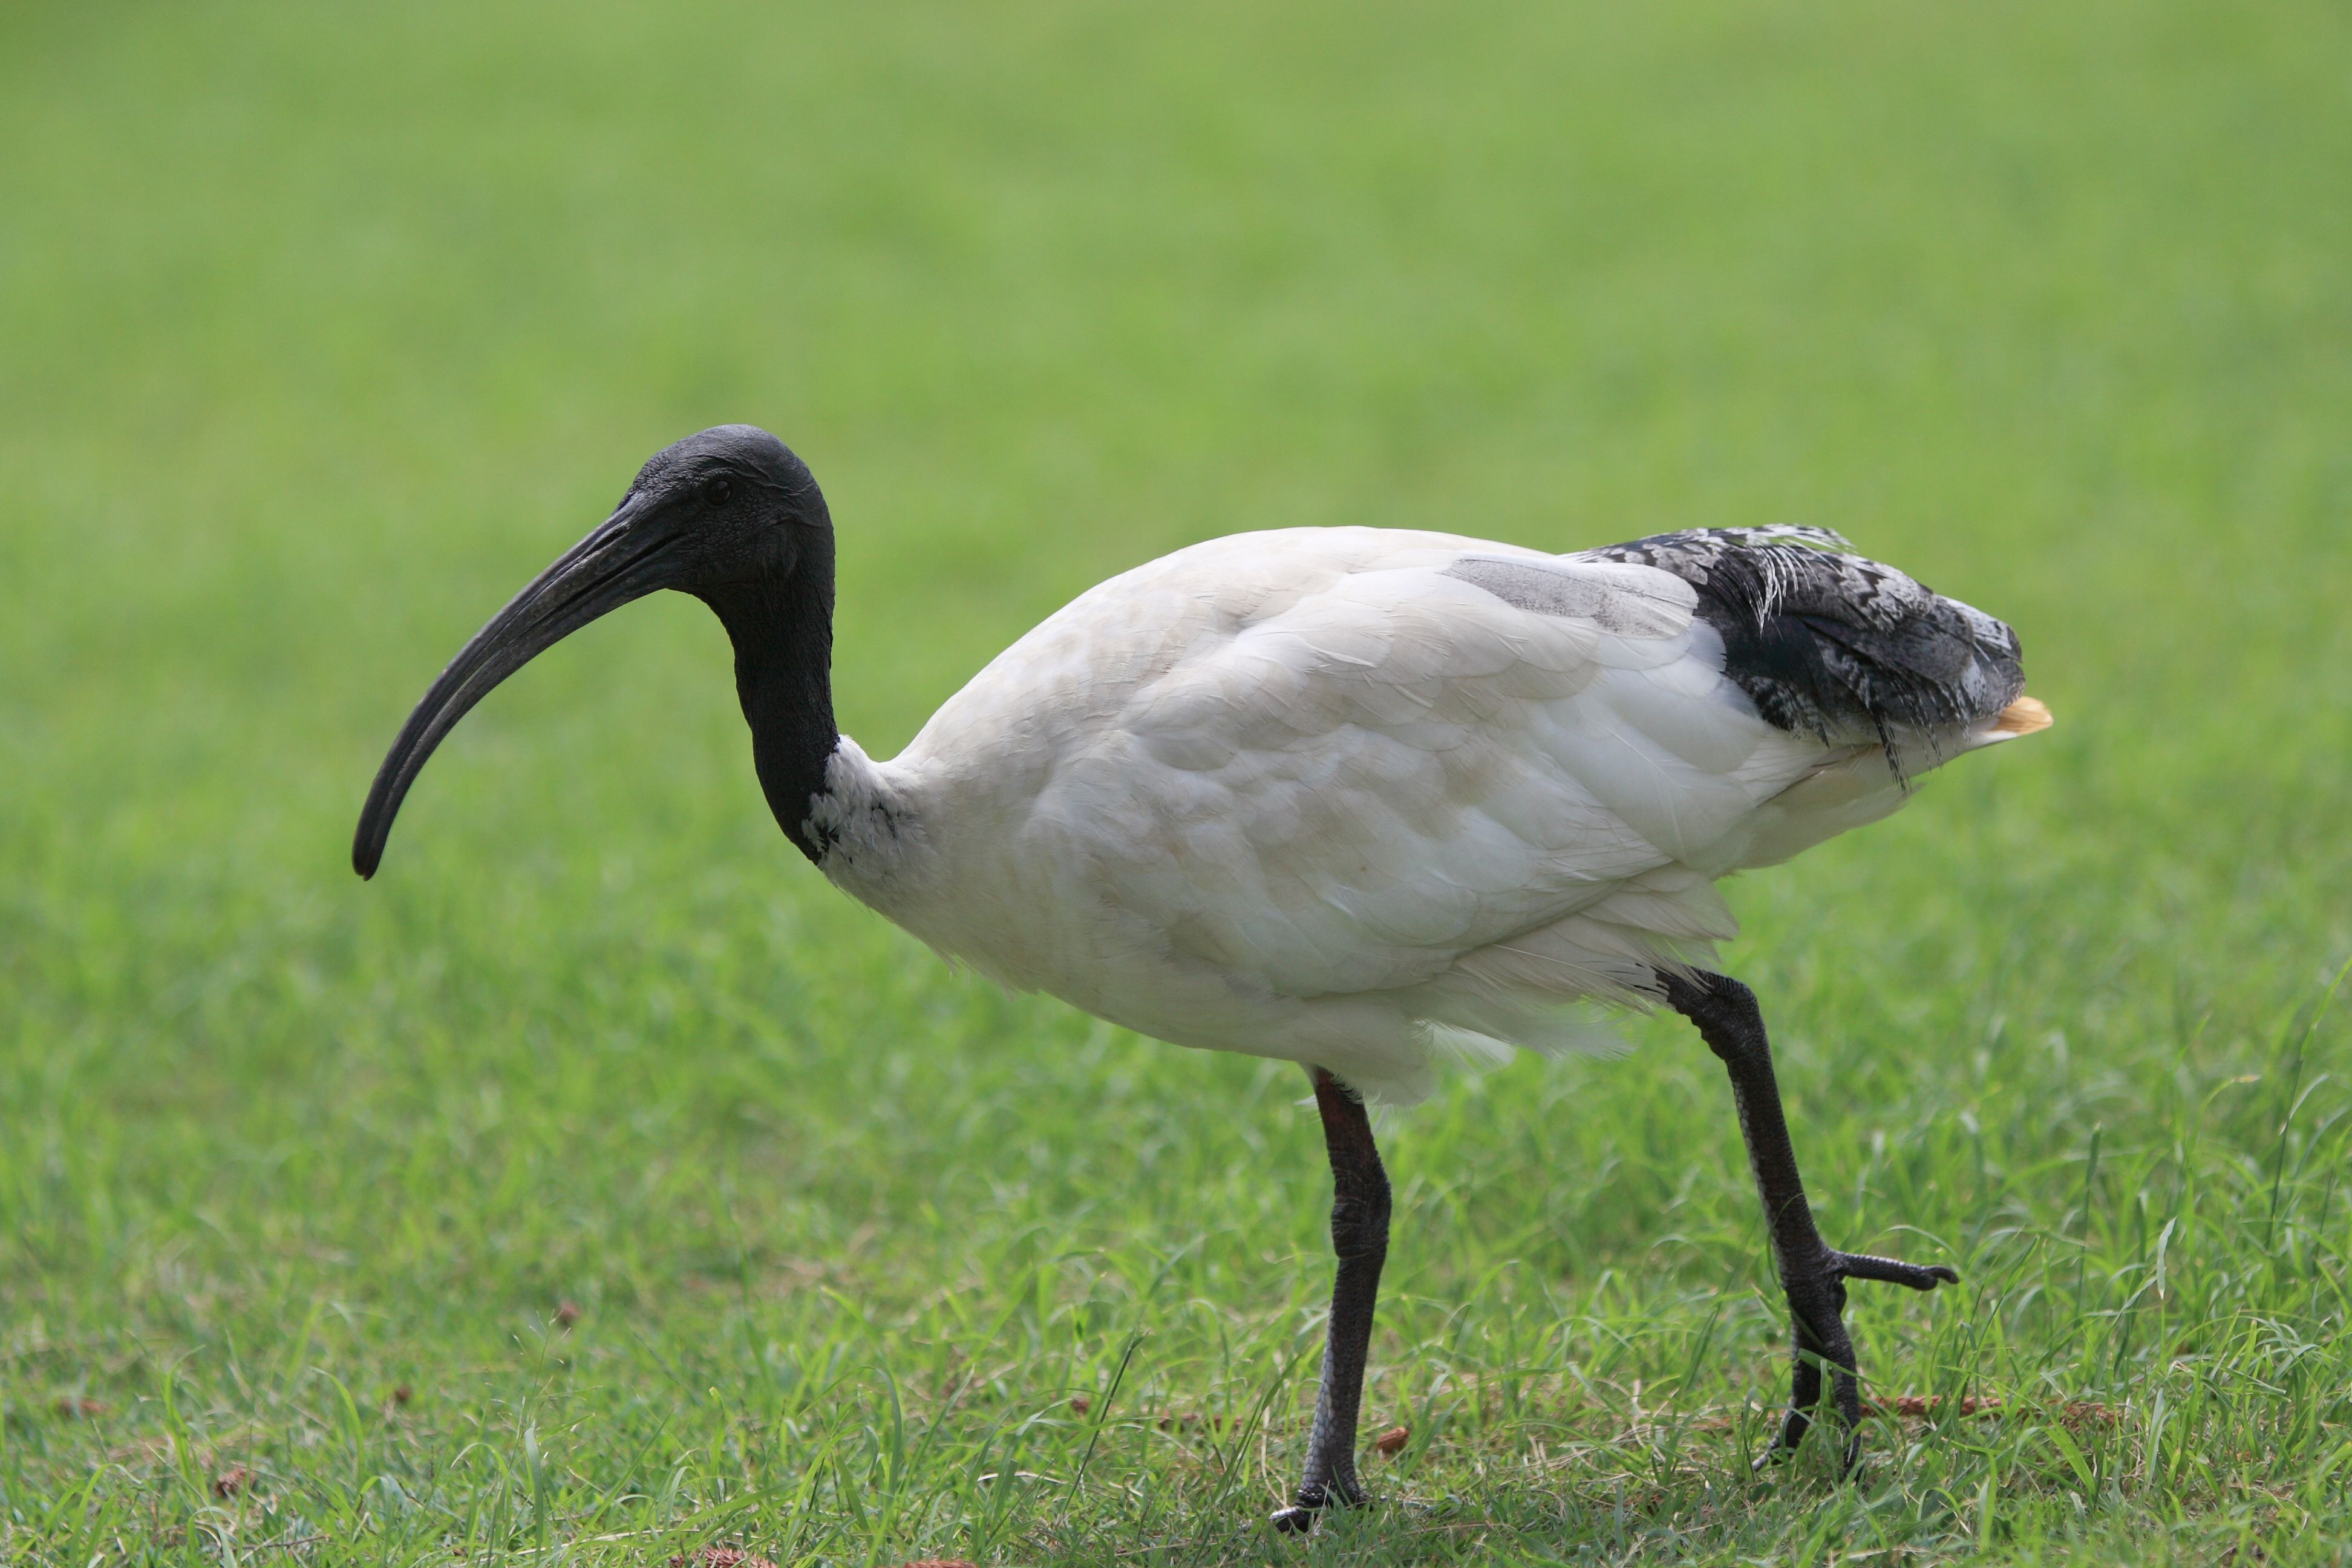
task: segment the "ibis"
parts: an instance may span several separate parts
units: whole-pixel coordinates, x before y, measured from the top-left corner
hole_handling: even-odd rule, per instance
[[[1674,1009],[1725,1065],[1791,1321],[1792,1387],[1775,1447],[1797,1446],[1828,1394],[1852,1464],[1859,1411],[1855,1356],[1843,1320],[1848,1281],[1878,1280],[1924,1291],[1958,1279],[1952,1268],[1837,1250],[1817,1231],[1798,1172],[1758,1000],[1714,956],[1736,931],[1717,879],[1780,860],[1902,805],[1919,775],[1960,753],[2046,728],[2009,626],[1810,528],[1698,529],[1564,554],[1431,531],[1338,526],[1242,533],[1191,546],[1101,583],[1021,637],[937,711],[900,756],[877,762],[835,727],[830,673],[836,543],[827,504],[804,463],[765,430],[727,425],[679,440],[645,464],[614,512],[520,592],[465,646],[416,705],[376,775],[354,838],[355,870],[373,875],[400,804],[440,740],[488,692],[551,645],[641,595],[674,588],[703,600],[729,635],[759,783],[784,837],[830,881],[959,963],[1165,1042],[1297,1062],[1309,1077],[1330,1160],[1336,1277],[1302,1478],[1276,1525],[1300,1531],[1326,1509],[1365,1501],[1354,1458],[1361,1389],[1390,1220],[1390,1189],[1365,1105],[1423,1096],[1447,1059],[1563,1050],[1589,1038],[1591,1008]]]

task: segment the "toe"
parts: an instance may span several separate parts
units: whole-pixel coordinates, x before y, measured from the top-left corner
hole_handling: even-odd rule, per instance
[[[1835,1268],[1842,1278],[1894,1283],[1919,1291],[1934,1290],[1939,1284],[1958,1283],[1957,1271],[1944,1265],[1924,1266],[1875,1256],[1838,1253]]]

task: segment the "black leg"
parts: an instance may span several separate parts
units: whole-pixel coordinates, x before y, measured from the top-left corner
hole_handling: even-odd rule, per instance
[[[1331,1235],[1338,1265],[1308,1453],[1295,1505],[1275,1513],[1273,1522],[1281,1531],[1307,1531],[1321,1510],[1333,1505],[1354,1506],[1366,1500],[1356,1476],[1354,1447],[1376,1297],[1386,1250],[1391,1194],[1364,1106],[1354,1091],[1325,1069],[1316,1068],[1313,1080],[1334,1181]]]
[[[1790,1404],[1775,1445],[1776,1452],[1794,1448],[1804,1436],[1820,1397],[1822,1363],[1833,1368],[1832,1402],[1848,1435],[1844,1463],[1850,1469],[1859,1455],[1859,1403],[1854,1354],[1842,1320],[1848,1279],[1883,1280],[1924,1291],[1958,1279],[1957,1272],[1944,1266],[1923,1267],[1888,1258],[1840,1252],[1826,1246],[1814,1226],[1788,1133],[1764,1026],[1752,991],[1736,980],[1702,972],[1687,978],[1662,972],[1660,978],[1668,1004],[1690,1020],[1727,1069],[1752,1171],[1760,1195],[1792,1319],[1794,1360]]]

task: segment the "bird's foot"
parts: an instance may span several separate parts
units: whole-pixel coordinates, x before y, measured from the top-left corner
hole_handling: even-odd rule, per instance
[[[1297,1534],[1308,1532],[1325,1510],[1334,1507],[1360,1507],[1370,1500],[1361,1488],[1350,1482],[1329,1486],[1301,1486],[1293,1505],[1279,1510],[1271,1516],[1271,1522],[1277,1532]]]
[[[1840,1473],[1850,1474],[1859,1463],[1861,1410],[1853,1352],[1843,1321],[1847,1279],[1890,1282],[1924,1293],[1959,1278],[1955,1270],[1944,1265],[1923,1266],[1881,1257],[1824,1249],[1810,1268],[1789,1270],[1784,1282],[1791,1311],[1797,1351],[1790,1404],[1773,1446],[1755,1462],[1759,1470],[1797,1449],[1811,1425],[1825,1366],[1832,1377],[1832,1400],[1846,1436]]]

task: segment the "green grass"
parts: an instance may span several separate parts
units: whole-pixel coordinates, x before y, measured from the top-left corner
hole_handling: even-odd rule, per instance
[[[1626,1562],[2339,1562],[2352,1556],[2347,1022],[2319,1005],[2352,946],[2352,17],[2336,4],[1146,8],[137,5],[107,2],[0,14],[0,1562],[643,1564],[730,1541],[787,1564]],[[822,885],[772,828],[753,783],[717,626],[685,599],[638,606],[550,656],[470,720],[422,782],[373,886],[347,873],[346,837],[380,752],[434,670],[504,596],[602,515],[656,447],[730,418],[779,430],[824,480],[841,529],[844,723],[884,755],[995,648],[1098,577],[1191,540],[1248,527],[1342,521],[1440,527],[1564,549],[1685,524],[1813,521],[2015,623],[2057,730],[1941,773],[1901,817],[1730,889],[1749,933],[1728,954],[1775,1023],[1799,1147],[1832,1240],[1957,1264],[1965,1282],[1927,1300],[1860,1289],[1853,1320],[1874,1394],[1998,1396],[2000,1414],[1874,1422],[1868,1470],[1842,1489],[1816,1457],[1749,1479],[1782,1379],[1780,1316],[1721,1074],[1686,1029],[1643,1024],[1635,1055],[1467,1080],[1385,1130],[1398,1215],[1368,1407],[1412,1438],[1370,1471],[1383,1505],[1297,1545],[1262,1529],[1300,1453],[1327,1274],[1320,1145],[1295,1069],[1171,1049],[964,979]]]

